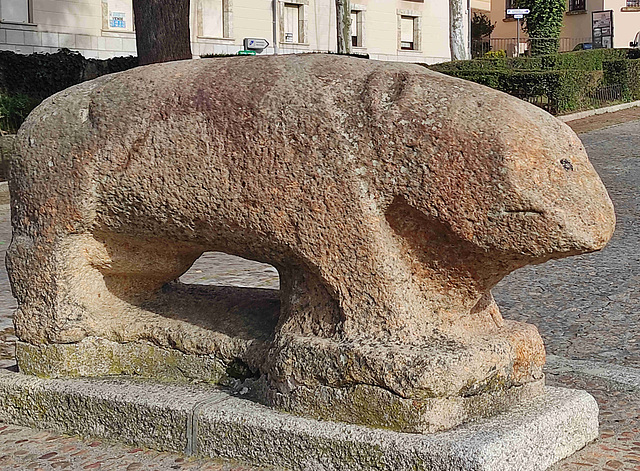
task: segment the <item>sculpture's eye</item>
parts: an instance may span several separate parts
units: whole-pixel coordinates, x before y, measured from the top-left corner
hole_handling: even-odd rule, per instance
[[[574,169],[572,164],[569,160],[565,159],[562,159],[560,162],[565,170],[569,171],[573,171]]]

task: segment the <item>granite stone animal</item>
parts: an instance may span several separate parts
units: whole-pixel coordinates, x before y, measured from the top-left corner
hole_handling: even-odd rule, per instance
[[[446,428],[481,413],[472,411],[481,401],[490,412],[509,391],[541,391],[544,348],[535,326],[503,320],[489,290],[508,273],[525,265],[601,249],[612,235],[615,221],[612,204],[579,139],[566,125],[532,105],[479,85],[431,72],[422,66],[321,55],[194,60],[142,67],[77,85],[46,100],[27,119],[18,136],[19,158],[13,163],[10,182],[14,233],[7,260],[12,286],[19,303],[15,318],[17,334],[25,348],[83,344],[91,339],[122,344],[141,342],[195,356],[212,355],[226,365],[238,361],[267,380],[270,402],[288,410],[418,432]],[[224,334],[147,307],[205,251],[220,251],[272,264],[281,275],[280,302],[268,315],[274,317],[271,330],[258,339],[247,333]],[[355,412],[364,389],[372,408],[384,409],[396,399],[414,413],[420,404],[435,400],[454,400],[456,411],[441,407],[442,422],[418,412],[419,421],[408,425]],[[330,409],[339,396],[346,407]]]

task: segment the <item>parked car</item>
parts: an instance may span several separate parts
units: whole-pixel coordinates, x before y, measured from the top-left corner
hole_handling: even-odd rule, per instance
[[[591,43],[578,43],[573,49],[573,51],[586,50],[594,49],[593,48],[593,44]]]
[[[630,42],[630,47],[635,48],[640,48],[640,32],[639,30],[635,37],[634,41]]]

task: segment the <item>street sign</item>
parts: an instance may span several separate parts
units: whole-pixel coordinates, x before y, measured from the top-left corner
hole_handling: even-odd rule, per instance
[[[519,8],[514,9],[507,9],[507,15],[511,15],[517,20],[516,33],[517,38],[516,49],[516,57],[519,57],[520,51],[520,20],[524,18],[524,16],[530,13],[530,9]]]
[[[124,12],[115,12],[111,11],[109,14],[109,27],[114,28],[126,28],[126,16]]]
[[[257,38],[244,38],[244,50],[254,50],[261,51],[269,46],[269,42],[265,39]]]

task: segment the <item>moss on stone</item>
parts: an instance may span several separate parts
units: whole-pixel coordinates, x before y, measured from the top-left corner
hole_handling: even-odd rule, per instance
[[[144,342],[120,343],[94,338],[88,338],[76,344],[51,344],[38,346],[21,342],[17,342],[16,353],[19,368],[22,373],[34,375],[43,378],[93,377],[127,375],[166,381],[189,382],[197,381],[218,384],[226,382],[230,376],[227,371],[230,367],[221,359],[209,356],[190,355],[174,350],[169,350]]]

